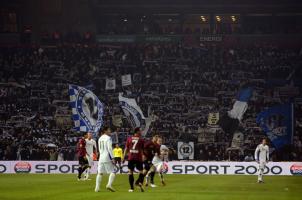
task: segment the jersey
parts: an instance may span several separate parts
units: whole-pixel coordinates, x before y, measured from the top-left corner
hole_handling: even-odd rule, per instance
[[[115,148],[113,149],[113,153],[115,158],[123,158],[123,150],[119,147],[120,148]]]
[[[85,139],[86,143],[86,151],[88,155],[88,156],[92,157],[93,155],[93,151],[94,153],[93,149],[95,148],[96,150],[96,144],[95,140],[92,139],[88,140],[90,139]]]
[[[152,141],[147,141],[144,145],[144,154],[146,158],[146,159],[151,161],[153,158],[155,154],[156,153],[160,154],[160,149],[159,145],[155,143]]]
[[[87,152],[86,151],[86,143],[85,139],[81,138],[78,143],[77,146],[77,151],[78,157],[82,157],[86,156]]]
[[[268,145],[259,144],[256,149],[255,152],[255,160],[258,161],[268,161],[269,159],[269,149]]]
[[[128,138],[126,143],[126,147],[128,150],[128,161],[133,160],[142,162],[142,158],[144,146],[144,140],[140,137],[136,136],[132,136]]]
[[[169,149],[166,145],[161,145],[160,148],[160,153],[162,157],[163,161],[168,161]]]
[[[160,153],[156,152],[158,153],[153,157],[152,162],[152,164],[157,164],[164,161],[167,161],[168,159],[166,155],[167,155],[167,151],[169,151],[169,149],[164,145],[160,145],[156,144],[156,150],[159,150]]]
[[[111,137],[105,134],[104,134],[99,138],[98,142],[99,152],[99,163],[102,163],[111,162],[113,158],[112,143]]]

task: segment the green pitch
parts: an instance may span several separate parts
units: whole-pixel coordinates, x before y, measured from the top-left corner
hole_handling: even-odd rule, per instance
[[[107,181],[107,176],[103,178],[102,185],[103,190],[98,193],[94,193],[95,179],[94,174],[91,181],[77,181],[75,175],[48,175],[26,174],[0,174],[0,200],[27,200],[39,199],[48,200],[52,199],[57,200],[76,200],[80,199],[91,200],[138,200],[142,199],[147,200],[181,200],[185,199],[192,200],[198,200],[202,199],[209,200],[250,200],[291,199],[289,200],[301,199],[302,191],[302,176],[264,176],[265,184],[256,184],[257,176],[233,176],[211,175],[166,175],[167,187],[147,188],[144,194],[137,190],[133,193],[128,193],[128,177],[125,175],[117,175],[114,185],[117,192],[113,193],[108,192],[104,188]],[[155,176],[155,182],[159,183],[159,177]]]

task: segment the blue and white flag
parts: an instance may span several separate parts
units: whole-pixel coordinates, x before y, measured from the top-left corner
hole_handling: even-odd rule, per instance
[[[138,127],[142,130],[142,134],[144,137],[147,133],[151,124],[151,121],[153,121],[149,118],[145,118],[141,109],[137,104],[136,100],[132,98],[127,98],[122,96],[122,93],[120,93],[119,96],[119,102],[122,109],[125,115],[133,128],[136,128]]]
[[[257,115],[256,121],[257,123],[266,134],[271,141],[277,150],[278,149],[282,147],[287,144],[291,144],[292,143],[293,133],[293,106],[292,102],[287,104],[275,106],[263,111]]]
[[[91,92],[91,91],[79,86],[73,85],[69,85],[69,89],[70,103],[72,110],[72,118],[74,122],[75,127],[74,128],[75,131],[82,132],[90,132],[95,134],[96,135],[99,131],[103,123],[103,119],[102,119],[104,111],[104,107],[102,103],[95,94]]]
[[[228,111],[228,116],[234,119],[238,119],[240,121],[242,120],[243,116],[246,111],[248,107],[248,102],[251,97],[252,97],[253,90],[251,87],[247,87],[249,88],[242,89],[239,93],[233,106],[232,110]]]

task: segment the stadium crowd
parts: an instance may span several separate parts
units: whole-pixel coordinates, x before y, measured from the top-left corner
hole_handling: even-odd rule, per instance
[[[265,136],[255,121],[256,115],[265,108],[289,100],[288,94],[282,94],[282,86],[287,91],[294,90],[299,82],[302,72],[300,68],[302,55],[300,49],[292,48],[286,48],[265,44],[257,44],[253,46],[205,46],[201,48],[191,47],[170,43],[172,44],[90,45],[76,45],[35,47],[1,47],[0,62],[0,160],[75,160],[75,147],[79,134],[74,132],[72,128],[71,113],[69,106],[68,87],[69,83],[80,85],[92,90],[106,106],[104,118],[105,124],[110,125],[117,134],[119,143],[123,144],[126,137],[132,130],[118,105],[118,93],[122,92],[129,97],[134,97],[146,115],[148,108],[153,119],[149,136],[153,133],[160,133],[165,139],[165,144],[171,148],[171,159],[176,159],[177,141],[193,141],[195,145],[195,160],[201,160],[208,161],[213,160],[252,161],[254,150],[260,139]],[[217,124],[217,120],[209,121],[209,113],[219,113],[220,116],[231,109],[238,91],[245,85],[252,85],[254,89],[253,97],[250,101],[248,108],[240,125],[240,131],[246,136],[240,141],[234,142],[232,134],[224,132]],[[272,160],[302,160],[302,100],[299,95],[295,94],[295,128],[294,143],[279,151],[273,151]],[[123,74],[132,74],[132,85],[123,88],[120,81]],[[116,88],[106,90],[106,79],[116,79]]]

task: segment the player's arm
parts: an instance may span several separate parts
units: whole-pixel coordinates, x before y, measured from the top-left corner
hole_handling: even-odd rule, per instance
[[[266,156],[267,161],[266,159],[267,164],[269,161],[269,146],[267,149]]]
[[[258,156],[260,149],[259,150],[259,145],[258,145],[255,151],[254,155],[255,161],[257,161],[259,164],[259,160]]]
[[[122,162],[124,162],[124,160],[129,150],[129,140],[127,139],[125,147],[124,152],[122,159]]]
[[[96,155],[96,157],[98,157],[97,146],[96,147],[96,142],[94,142],[93,147],[93,151]]]
[[[112,161],[112,162],[116,162],[114,160],[114,157],[112,147],[112,141],[110,138],[107,142],[107,148],[110,158]]]

